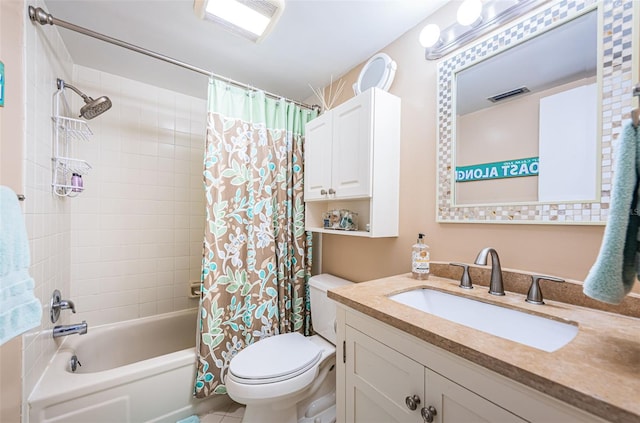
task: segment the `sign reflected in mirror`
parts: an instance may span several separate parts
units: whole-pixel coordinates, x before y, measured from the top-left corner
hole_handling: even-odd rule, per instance
[[[506,27],[490,38],[439,63],[438,69],[439,135],[438,156],[438,222],[449,222],[604,224],[607,216],[611,175],[612,143],[620,133],[623,121],[631,108],[631,91],[634,72],[631,59],[632,47],[633,7],[608,1],[603,2],[585,1],[571,2],[561,1],[536,11],[519,23]]]

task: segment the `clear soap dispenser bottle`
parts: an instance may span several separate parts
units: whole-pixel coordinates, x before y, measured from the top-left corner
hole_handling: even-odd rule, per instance
[[[430,266],[430,257],[429,246],[424,243],[424,234],[420,233],[418,236],[417,243],[412,246],[412,277],[419,280],[425,280],[429,278]]]

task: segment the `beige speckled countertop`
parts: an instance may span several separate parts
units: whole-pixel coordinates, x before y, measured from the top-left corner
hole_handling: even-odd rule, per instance
[[[525,295],[509,291],[509,285],[505,279],[506,297],[497,297],[489,294],[485,288],[476,284],[476,289],[466,290],[458,288],[458,281],[433,275],[426,281],[415,280],[407,274],[342,287],[329,291],[330,298],[465,359],[608,420],[616,422],[640,422],[640,318],[621,315],[551,300],[545,298],[546,305],[533,305],[525,302]],[[577,323],[580,330],[574,339],[559,350],[549,353],[453,323],[390,300],[386,296],[421,287],[427,287],[558,319]]]

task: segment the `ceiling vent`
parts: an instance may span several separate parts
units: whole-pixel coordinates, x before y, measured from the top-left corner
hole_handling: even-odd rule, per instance
[[[495,95],[487,98],[490,101],[494,103],[519,95],[530,92],[530,90],[526,87],[521,87],[512,90]]]
[[[194,0],[194,11],[199,18],[211,21],[222,26],[227,30],[257,43],[261,42],[271,31],[280,17],[285,7],[284,0]]]

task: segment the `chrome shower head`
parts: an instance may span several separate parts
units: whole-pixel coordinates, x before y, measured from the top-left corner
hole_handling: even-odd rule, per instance
[[[92,119],[97,116],[103,113],[111,108],[112,104],[110,100],[107,96],[102,96],[94,100],[90,97],[84,98],[85,104],[80,110],[80,116],[86,119]]]
[[[69,88],[83,98],[85,104],[80,111],[80,116],[88,120],[92,119],[110,109],[112,105],[111,100],[106,96],[102,96],[94,100],[94,99],[86,95],[73,86],[65,83],[63,80],[59,79],[57,81],[59,89]]]

